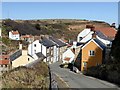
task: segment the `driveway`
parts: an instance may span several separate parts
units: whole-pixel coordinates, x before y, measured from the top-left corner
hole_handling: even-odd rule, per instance
[[[119,88],[117,86],[113,84],[106,81],[101,80],[87,76],[84,75],[79,73],[75,73],[69,70],[70,69],[61,68],[59,67],[60,63],[58,61],[57,63],[51,64],[50,67],[51,71],[54,72],[58,77],[59,75],[59,78],[63,80],[69,88],[109,88],[107,89],[114,88]],[[116,90],[118,89],[113,89]]]

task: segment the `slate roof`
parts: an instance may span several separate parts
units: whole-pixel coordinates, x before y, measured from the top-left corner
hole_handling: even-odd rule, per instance
[[[93,40],[103,49],[107,48],[106,47],[106,45],[98,39],[96,38],[94,39]],[[85,43],[84,43],[82,47],[84,47],[88,42],[92,40],[91,38],[90,40]]]
[[[110,42],[110,39],[105,36],[101,31],[96,31],[97,36],[105,40],[109,40]]]
[[[49,39],[50,39],[57,44],[58,47],[66,46],[67,45],[63,42],[53,37],[49,37]]]
[[[40,44],[41,43],[48,48],[49,47],[51,47],[55,45],[52,41],[47,38],[43,37],[42,36],[42,40],[40,40]]]
[[[96,38],[96,39],[93,40],[103,49],[107,48],[106,47],[106,45],[100,41],[100,40]]]
[[[36,54],[38,58],[42,57],[46,57],[40,52],[38,53],[36,53]]]

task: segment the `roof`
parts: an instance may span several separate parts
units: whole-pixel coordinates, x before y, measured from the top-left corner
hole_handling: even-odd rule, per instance
[[[0,65],[5,65],[9,64],[9,60],[0,60]]]
[[[67,45],[63,42],[55,38],[51,37],[49,37],[52,41],[56,43],[58,47],[66,46]]]
[[[9,59],[9,55],[0,55],[0,58],[5,59],[5,58]]]
[[[79,42],[78,41],[76,46],[79,46],[83,44],[84,43]]]
[[[24,35],[20,36],[23,38],[32,38],[32,35]]]
[[[38,55],[36,56],[40,58],[41,57],[46,57],[40,52],[35,54]]]
[[[110,42],[110,39],[105,36],[101,31],[96,31],[97,36],[105,40],[109,40]]]
[[[80,37],[84,37],[91,32],[91,29],[85,28],[85,29],[77,35]]]
[[[14,35],[19,34],[19,32],[17,31],[12,31],[10,32]]]
[[[88,41],[92,38],[92,34],[95,32],[91,31],[79,42],[84,43]]]
[[[69,57],[65,57],[64,59],[65,61],[69,61],[71,59]]]
[[[49,47],[51,47],[55,45],[52,41],[47,38],[43,37],[42,36],[42,40],[40,40],[40,44],[41,43],[48,48]]]
[[[117,32],[118,31],[114,28],[110,27],[97,27],[96,26],[95,31],[100,31],[101,32],[106,36],[112,38],[114,38]]]
[[[95,42],[101,47],[103,48],[101,49],[105,49],[106,47],[104,43],[103,43],[98,39],[94,39]]]
[[[106,48],[105,44],[100,41],[100,40],[96,38],[97,39],[91,39],[83,45],[82,49],[85,47],[92,41],[103,50]]]

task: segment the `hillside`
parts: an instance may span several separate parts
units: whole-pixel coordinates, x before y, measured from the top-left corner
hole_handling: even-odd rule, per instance
[[[91,21],[85,20],[69,19],[51,19],[35,20],[16,20],[6,19],[5,21],[4,19],[2,23],[3,27],[7,32],[8,34],[8,31],[13,30],[17,30],[21,33],[19,34],[26,34],[39,35],[43,34],[44,35],[46,34],[51,35],[57,38],[65,37],[63,38],[67,39],[70,39],[75,40],[77,35],[78,35],[78,33],[82,31],[85,28],[86,24],[92,24],[96,26],[97,27],[107,27],[111,26],[107,23],[99,21]]]
[[[14,69],[10,71],[3,74],[2,77],[2,88],[6,89],[9,88],[20,88],[24,89],[29,88],[41,88],[42,90],[47,89],[49,89],[49,83],[50,85],[49,76],[49,71],[48,66],[43,62],[39,62],[41,63],[37,63],[34,67],[30,68],[29,68],[22,66]]]

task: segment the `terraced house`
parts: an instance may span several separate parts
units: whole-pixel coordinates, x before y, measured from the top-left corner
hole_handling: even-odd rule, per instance
[[[60,40],[56,39],[52,37],[41,37],[41,39],[39,40],[34,41],[33,43],[29,44],[28,49],[28,54],[33,57],[34,55],[41,52],[42,56],[43,54],[44,56],[45,57],[44,62],[53,63],[57,61],[61,60],[62,56],[62,54],[65,50],[66,46],[66,44]]]

